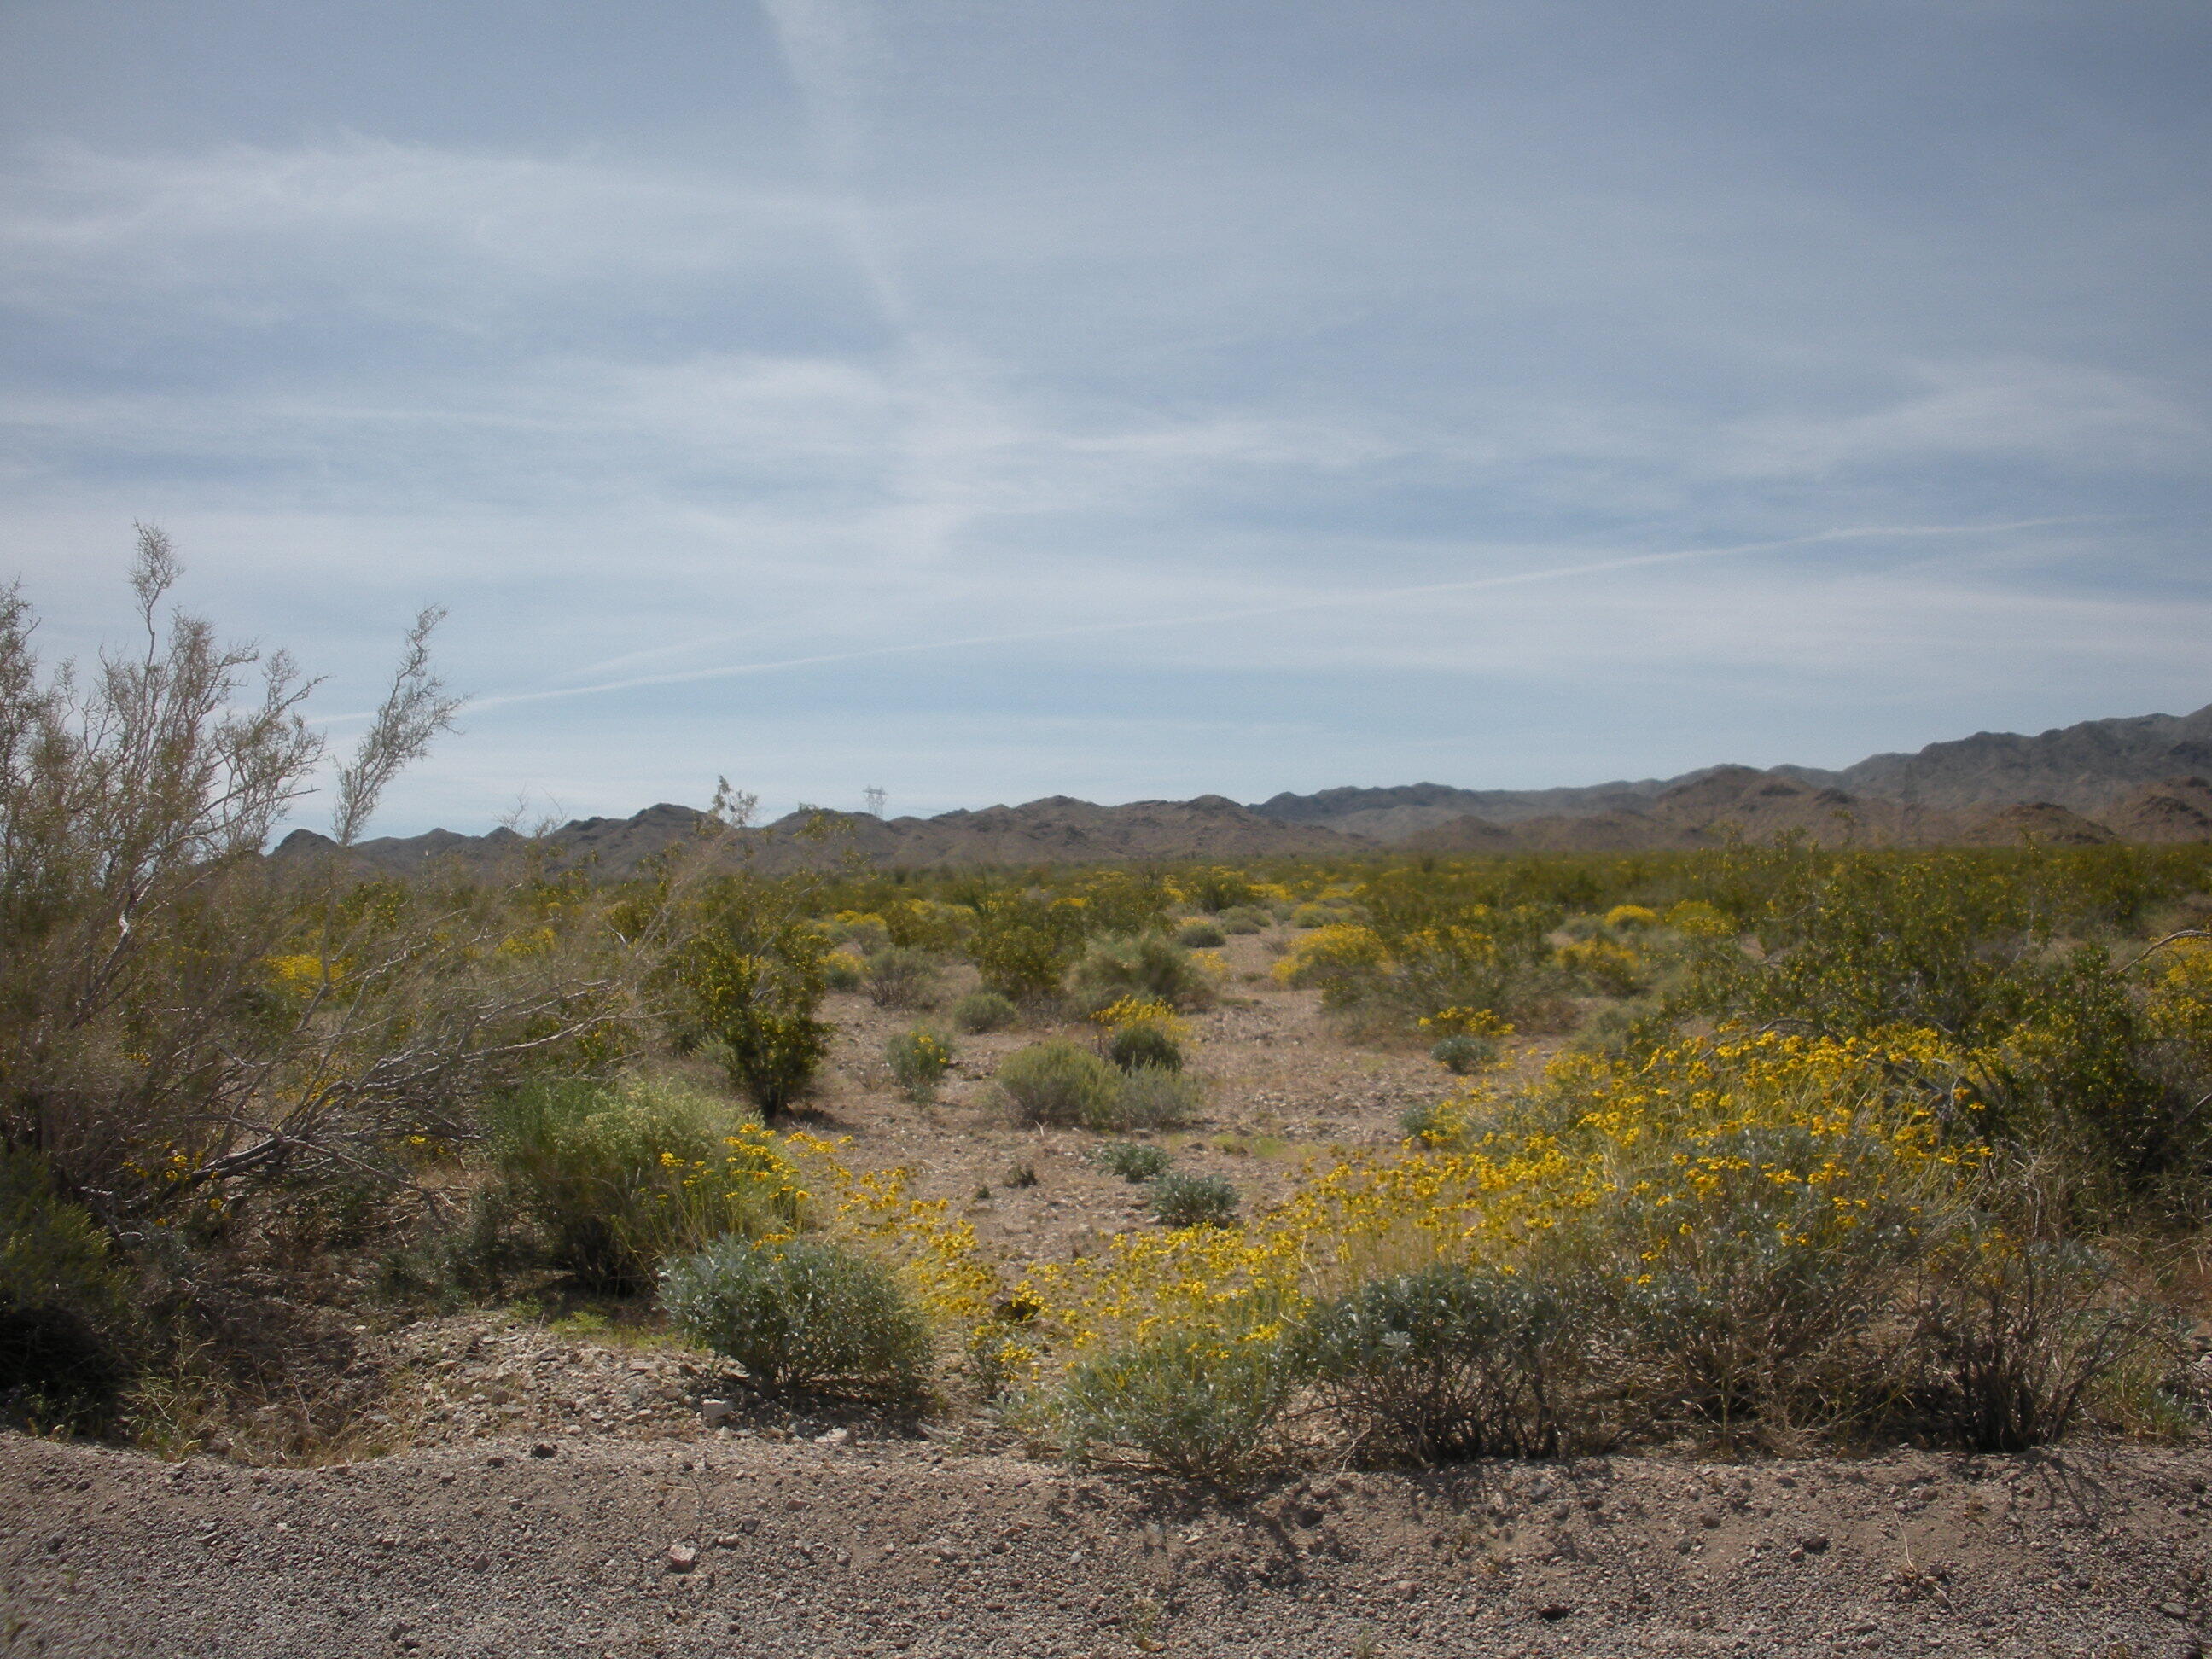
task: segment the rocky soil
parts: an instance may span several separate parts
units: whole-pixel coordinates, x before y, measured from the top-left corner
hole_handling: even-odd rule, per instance
[[[259,1470],[14,1437],[0,1439],[0,1627],[10,1651],[46,1655],[827,1656],[1367,1655],[2075,1655],[2148,1659],[2196,1655],[2211,1613],[2204,1456],[2139,1448],[1996,1459],[1901,1453],[1863,1462],[1724,1463],[1648,1458],[1466,1468],[1427,1474],[1329,1474],[1231,1503],[929,1440],[769,1441],[694,1423],[665,1440],[617,1432],[436,1446],[347,1467]]]

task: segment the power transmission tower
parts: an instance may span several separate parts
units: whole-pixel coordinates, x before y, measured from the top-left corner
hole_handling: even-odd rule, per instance
[[[870,786],[864,790],[865,812],[879,819],[884,817],[887,799],[886,791],[882,787]]]

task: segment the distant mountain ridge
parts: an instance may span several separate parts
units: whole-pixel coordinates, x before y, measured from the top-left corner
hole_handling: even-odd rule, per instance
[[[1390,848],[1416,852],[1612,851],[1701,847],[1793,832],[1823,844],[1984,845],[2212,841],[2212,705],[2194,713],[2090,721],[2031,736],[1986,732],[1902,754],[1875,755],[1844,769],[1713,766],[1674,777],[1529,791],[1471,790],[1431,783],[1374,788],[1346,787],[1243,805],[1220,795],[1104,806],[1063,796],[923,817],[800,812],[737,836],[757,867],[781,870],[852,854],[875,865],[914,867],[1346,855]],[[404,875],[446,864],[486,866],[529,854],[552,865],[624,874],[696,833],[706,816],[696,809],[664,802],[630,817],[573,820],[534,842],[504,828],[475,837],[443,830],[359,842],[346,856],[367,868]],[[334,849],[328,839],[302,829],[285,838],[278,856]]]

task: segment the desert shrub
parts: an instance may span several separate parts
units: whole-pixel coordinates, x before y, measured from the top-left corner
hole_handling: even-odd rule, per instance
[[[913,1009],[931,1006],[935,1000],[939,973],[938,963],[929,953],[913,947],[893,946],[872,953],[866,959],[867,993],[876,1006],[888,1009]]]
[[[1105,1111],[1085,1123],[1085,1127],[1104,1130],[1168,1129],[1179,1127],[1196,1117],[1202,1097],[1201,1084],[1186,1073],[1165,1067],[1141,1064],[1120,1075]]]
[[[846,910],[838,912],[830,927],[830,936],[852,955],[862,960],[894,943],[885,918],[878,913]]]
[[[715,1060],[764,1115],[775,1115],[804,1097],[826,1053],[831,1029],[816,1016],[827,988],[823,963],[830,952],[828,940],[805,919],[812,892],[800,878],[769,878],[746,872],[702,883],[685,914],[689,934],[672,951],[665,971],[671,1023],[681,1045],[695,1047]]]
[[[953,1003],[949,1013],[952,1022],[960,1030],[971,1034],[984,1034],[1007,1029],[1018,1022],[1020,1011],[1012,1000],[995,992],[980,990],[964,994]]]
[[[738,1364],[763,1389],[830,1394],[890,1402],[915,1401],[924,1393],[932,1347],[928,1325],[889,1268],[833,1243],[805,1238],[747,1239],[732,1235],[668,1265],[661,1277],[660,1299],[678,1331]]]
[[[919,1028],[893,1036],[885,1044],[884,1058],[894,1079],[910,1099],[921,1103],[933,1099],[936,1089],[953,1063],[951,1044],[939,1034]]]
[[[1018,1049],[1002,1062],[995,1077],[996,1085],[1021,1121],[1036,1124],[1067,1125],[1098,1123],[1109,1118],[1121,1081],[1110,1065],[1096,1053],[1060,1038]]]
[[[1603,919],[1605,927],[1624,932],[1639,932],[1648,930],[1658,925],[1660,919],[1656,912],[1641,904],[1624,903],[1613,907],[1607,912]]]
[[[467,1139],[473,1097],[596,1048],[600,1061],[629,1041],[629,1001],[661,937],[653,915],[618,948],[603,925],[611,901],[580,884],[527,878],[457,885],[430,867],[417,882],[364,881],[341,849],[358,837],[391,779],[424,752],[454,711],[428,662],[434,611],[421,616],[358,750],[336,771],[331,838],[308,834],[264,858],[272,825],[318,780],[326,750],[301,707],[312,687],[283,654],[222,644],[206,620],[165,609],[180,568],[161,532],[143,527],[134,577],[137,642],[83,672],[39,660],[33,612],[13,590],[0,592],[0,1145],[39,1147],[64,1188],[118,1232],[179,1224],[252,1239],[267,1204],[364,1177],[402,1190],[416,1146]]]
[[[1165,1173],[1172,1165],[1172,1156],[1164,1148],[1142,1142],[1109,1142],[1091,1149],[1086,1156],[1092,1164],[1133,1183],[1145,1182]]]
[[[1178,1010],[1210,1006],[1215,995],[1213,981],[1203,966],[1163,934],[1153,933],[1095,940],[1075,969],[1073,981],[1078,992],[1095,1007],[1129,997],[1149,999]]]
[[[750,1125],[729,1133],[726,1114],[715,1103],[664,1084],[567,1080],[536,1084],[489,1108],[490,1158],[498,1200],[538,1231],[548,1262],[592,1289],[632,1294],[647,1287],[661,1260],[725,1233],[749,1236],[793,1231],[804,1218],[803,1189],[787,1158],[772,1138]]]
[[[1041,902],[1027,897],[993,897],[981,901],[966,945],[984,988],[1023,1006],[1043,1003],[1058,995],[1068,969],[1082,951],[1085,908]]]
[[[1184,924],[1176,929],[1174,936],[1176,944],[1186,948],[1218,948],[1225,944],[1226,935],[1222,927],[1209,920],[1194,920]]]
[[[1464,1034],[1455,1034],[1440,1039],[1430,1049],[1431,1057],[1455,1075],[1464,1075],[1478,1071],[1495,1063],[1498,1056],[1498,1045],[1494,1041]]]
[[[29,1151],[0,1148],[0,1419],[34,1428],[99,1428],[112,1417],[131,1368],[127,1352],[130,1312],[123,1276],[111,1259],[107,1238],[85,1209],[57,1195],[45,1161]]]
[[[1224,934],[1249,935],[1264,931],[1271,919],[1265,910],[1254,906],[1239,905],[1223,911],[1215,920]]]
[[[1295,906],[1291,910],[1286,919],[1290,926],[1303,930],[1347,924],[1349,918],[1341,908],[1310,902]]]
[[[1172,1031],[1158,1022],[1143,1022],[1121,1026],[1110,1031],[1105,1041],[1105,1056],[1118,1068],[1126,1073],[1144,1066],[1181,1072],[1185,1062],[1182,1048]]]
[[[1172,1229],[1199,1227],[1229,1227],[1236,1224],[1238,1195],[1233,1185],[1224,1177],[1170,1171],[1152,1179],[1146,1200],[1146,1207],[1161,1225]]]
[[[1556,1286],[1485,1267],[1440,1264],[1374,1280],[1310,1313],[1298,1339],[1304,1366],[1358,1439],[1419,1462],[1553,1455],[1561,1448],[1562,1422],[1572,1419],[1577,1403],[1571,1395],[1582,1334],[1569,1298]]]
[[[1595,939],[1567,944],[1558,950],[1554,957],[1559,966],[1577,981],[1601,994],[1620,998],[1633,994],[1645,985],[1647,972],[1645,963],[1635,951],[1609,940]]]
[[[2124,1365],[2160,1322],[2155,1310],[2127,1293],[2109,1256],[2071,1240],[2018,1242],[1997,1227],[1978,1226],[1939,1259],[1923,1290],[1912,1347],[1923,1373],[1917,1404],[1943,1437],[1984,1451],[2015,1452],[2061,1438],[2081,1415],[2093,1387]]]
[[[867,985],[866,960],[849,949],[841,948],[831,951],[823,960],[823,981],[828,990],[842,993],[858,992]]]
[[[1260,1330],[1218,1332],[1172,1328],[1092,1354],[1076,1364],[1060,1384],[1030,1407],[1067,1454],[1096,1461],[1140,1460],[1150,1466],[1185,1479],[1221,1486],[1237,1486],[1280,1459],[1273,1431],[1297,1386],[1281,1336]]]

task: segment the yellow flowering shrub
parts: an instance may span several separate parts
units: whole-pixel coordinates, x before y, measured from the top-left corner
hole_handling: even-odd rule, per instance
[[[1608,928],[1623,931],[1639,931],[1656,927],[1659,921],[1658,914],[1647,907],[1631,902],[1613,906],[1604,915],[1604,925]]]

